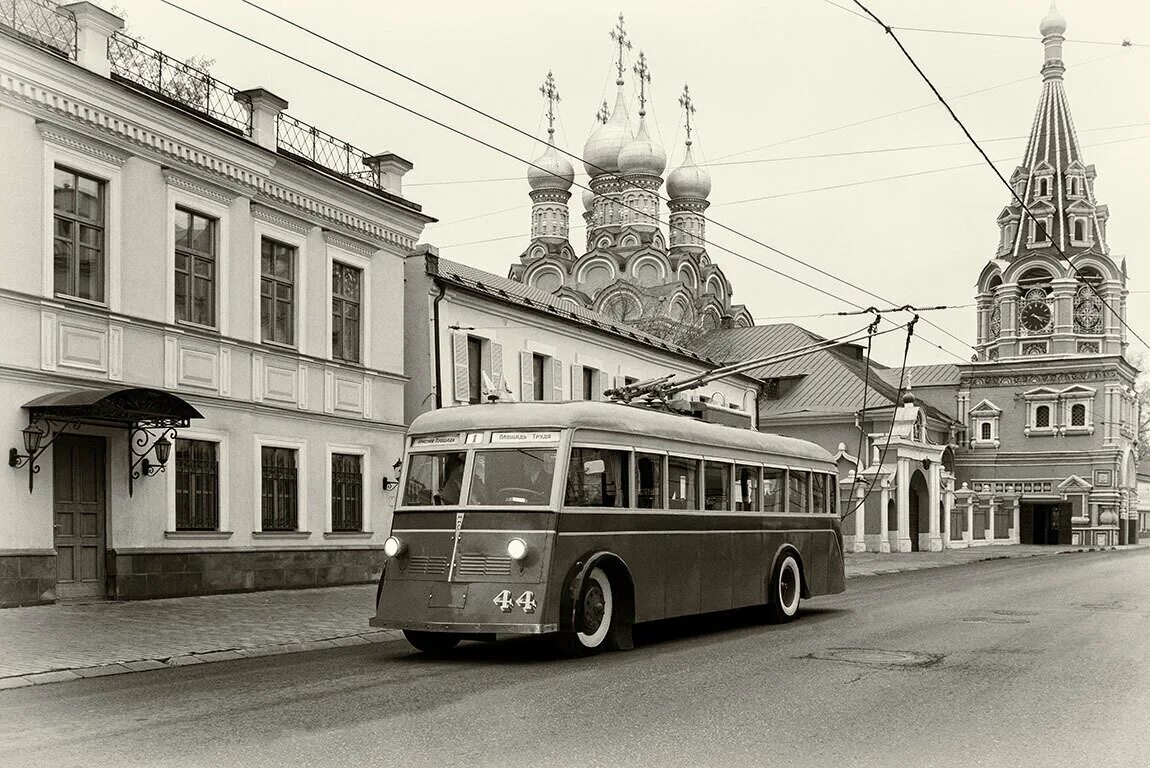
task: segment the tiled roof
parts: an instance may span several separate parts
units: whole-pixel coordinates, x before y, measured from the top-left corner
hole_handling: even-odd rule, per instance
[[[624,324],[611,317],[559,299],[554,295],[506,278],[440,257],[428,257],[427,262],[428,274],[455,285],[516,305],[526,307],[641,343],[654,348],[689,358],[707,367],[713,367],[718,363],[704,354],[665,340]]]
[[[932,365],[910,366],[906,368],[906,381],[910,387],[948,386],[960,384],[960,372],[958,366],[951,364],[934,364]],[[893,368],[882,371],[880,375],[891,385],[897,387],[899,381],[901,369]]]

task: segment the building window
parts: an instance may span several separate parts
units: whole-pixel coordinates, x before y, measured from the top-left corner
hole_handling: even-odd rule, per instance
[[[771,378],[765,380],[763,386],[763,395],[766,400],[777,400],[779,397],[779,378]]]
[[[596,391],[596,375],[597,371],[593,368],[583,367],[582,372],[582,398],[585,400],[595,400]]]
[[[984,441],[990,441],[992,438],[992,428],[990,422],[982,422],[980,429],[980,439]]]
[[[178,207],[175,212],[175,270],[174,303],[176,320],[215,328],[216,302],[217,225],[215,219]]]
[[[704,509],[709,510],[728,510],[730,505],[731,466],[723,463],[709,461],[705,462],[704,480]]]
[[[1082,403],[1078,403],[1071,406],[1071,427],[1082,427],[1086,426],[1086,405]]]
[[[357,454],[332,454],[332,498],[332,510],[331,531],[336,532],[353,532],[363,530],[363,487],[362,456]]]
[[[1050,428],[1050,407],[1046,405],[1040,405],[1035,408],[1035,413],[1034,426],[1037,428]]]
[[[548,358],[543,355],[532,353],[532,399],[536,401],[543,401],[547,399],[545,385]]]
[[[261,239],[261,325],[262,341],[294,346],[295,300],[295,276],[297,251],[295,247],[267,238]]]
[[[294,449],[265,446],[261,447],[262,480],[262,531],[294,531],[298,529],[297,498],[297,451]]]
[[[1047,178],[1041,178],[1038,182],[1038,197],[1048,197],[1050,194],[1050,180]]]
[[[362,270],[337,262],[333,262],[332,283],[332,355],[335,359],[358,364],[361,359],[361,298]]]
[[[176,505],[176,530],[217,530],[219,525],[219,485],[218,444],[210,441],[179,438],[175,441]]]
[[[467,341],[468,385],[468,403],[473,404],[479,404],[483,402],[483,368],[482,363],[483,339],[468,336]]]
[[[54,227],[53,250],[55,295],[104,302],[105,242],[105,217],[106,199],[104,182],[56,165],[54,177]]]

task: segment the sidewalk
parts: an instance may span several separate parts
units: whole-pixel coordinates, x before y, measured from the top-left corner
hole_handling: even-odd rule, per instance
[[[141,601],[51,605],[0,610],[0,689],[193,664],[402,639],[401,632],[371,629],[366,622],[373,611],[375,584],[317,589],[289,590]],[[1016,545],[983,547],[932,553],[847,553],[846,562],[847,579],[887,573],[943,567],[993,559],[1039,556],[1083,549]]]

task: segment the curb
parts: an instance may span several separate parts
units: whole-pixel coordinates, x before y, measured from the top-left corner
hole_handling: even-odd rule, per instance
[[[261,645],[243,648],[224,649],[160,658],[132,660],[91,666],[60,669],[14,676],[0,677],[0,690],[14,689],[82,679],[156,670],[208,663],[266,656],[297,653],[325,649],[399,641],[403,638],[399,632],[388,630],[379,630],[370,632],[306,641]]]

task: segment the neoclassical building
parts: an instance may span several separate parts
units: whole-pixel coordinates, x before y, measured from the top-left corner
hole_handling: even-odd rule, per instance
[[[509,278],[665,338],[684,342],[706,329],[753,326],[752,318],[744,306],[732,303],[732,284],[708,255],[705,227],[711,181],[709,173],[693,159],[691,123],[695,108],[686,85],[680,100],[686,123],[686,148],[683,163],[665,176],[667,152],[652,136],[647,117],[649,70],[643,53],[634,67],[639,108],[637,123],[628,115],[623,56],[630,47],[621,20],[611,37],[619,43],[615,108],[600,111],[600,123],[587,140],[582,153],[584,168],[590,179],[582,196],[586,234],[585,250],[580,256],[570,241],[569,206],[575,168],[554,144],[554,107],[558,95],[550,74],[542,90],[548,101],[549,142],[528,172],[532,210],[531,242],[510,270]],[[668,207],[664,224],[663,203]]]

